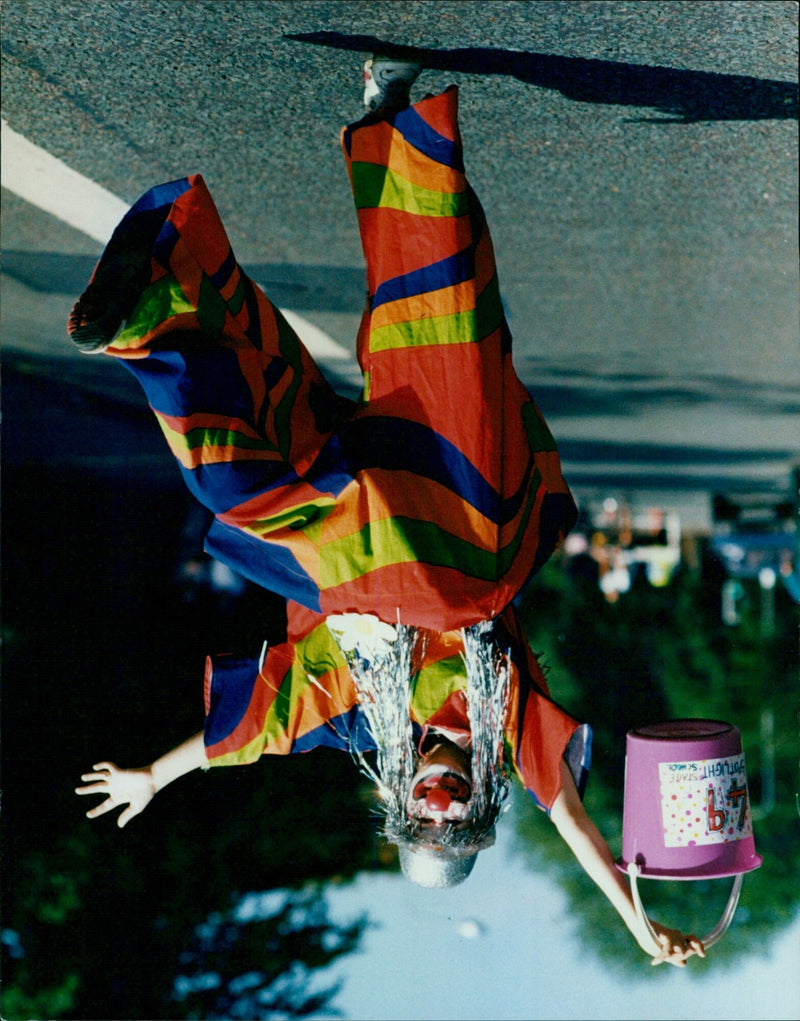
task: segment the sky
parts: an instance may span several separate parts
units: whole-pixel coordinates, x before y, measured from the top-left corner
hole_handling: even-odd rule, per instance
[[[653,968],[642,953],[640,979],[610,973],[588,948],[582,948],[568,914],[567,899],[552,878],[529,871],[523,856],[513,850],[513,824],[499,824],[497,845],[481,855],[470,879],[453,890],[435,891],[416,888],[398,874],[361,874],[351,885],[327,888],[330,918],[338,922],[349,922],[364,911],[370,921],[357,951],[336,961],[320,978],[328,982],[333,976],[344,981],[332,1005],[347,1019],[424,1019],[430,1021],[449,1019],[601,1019],[678,1019],[775,1021],[800,1017],[800,914],[763,956],[714,968],[713,948],[706,961],[692,960],[685,970],[668,967]],[[747,879],[745,875],[741,902],[746,903]],[[646,906],[646,884],[639,885]],[[719,919],[709,919],[708,932]],[[731,929],[722,939],[734,938]]]

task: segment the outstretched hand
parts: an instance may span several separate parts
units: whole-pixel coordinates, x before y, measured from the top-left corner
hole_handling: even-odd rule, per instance
[[[85,813],[88,818],[95,818],[122,806],[127,805],[118,818],[117,825],[122,829],[130,819],[142,812],[155,795],[156,789],[151,770],[147,768],[128,770],[119,769],[114,763],[102,762],[91,767],[95,772],[83,774],[81,780],[88,782],[87,786],[76,788],[75,793],[79,795],[96,794],[106,794],[107,798]]]
[[[661,945],[660,951],[652,957],[651,964],[655,966],[665,963],[671,964],[677,967],[685,967],[687,959],[694,955],[704,958],[706,954],[702,941],[693,935],[685,935],[677,930],[665,927],[650,921]]]

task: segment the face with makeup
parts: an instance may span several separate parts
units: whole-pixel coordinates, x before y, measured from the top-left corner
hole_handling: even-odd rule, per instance
[[[469,835],[476,822],[471,771],[471,753],[438,734],[428,734],[406,797],[406,819],[416,827],[416,835],[409,841],[399,842],[399,856],[403,873],[415,884],[425,887],[452,887],[464,881],[473,869],[480,849],[493,843],[493,833],[482,836],[479,842],[471,843]]]
[[[406,806],[409,817],[417,821],[424,831],[434,831],[448,825],[463,829],[469,824],[472,813],[472,785],[469,753],[437,734],[428,743],[428,750],[422,754],[410,786]]]

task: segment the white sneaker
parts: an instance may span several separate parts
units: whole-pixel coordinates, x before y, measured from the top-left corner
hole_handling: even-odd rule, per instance
[[[410,88],[423,69],[419,62],[376,56],[364,63],[364,106],[372,112],[400,110],[409,105]]]

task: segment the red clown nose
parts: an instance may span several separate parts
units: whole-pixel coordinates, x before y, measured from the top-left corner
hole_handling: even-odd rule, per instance
[[[451,795],[445,790],[437,787],[430,790],[425,797],[425,804],[430,811],[443,812],[447,810],[451,803]]]

